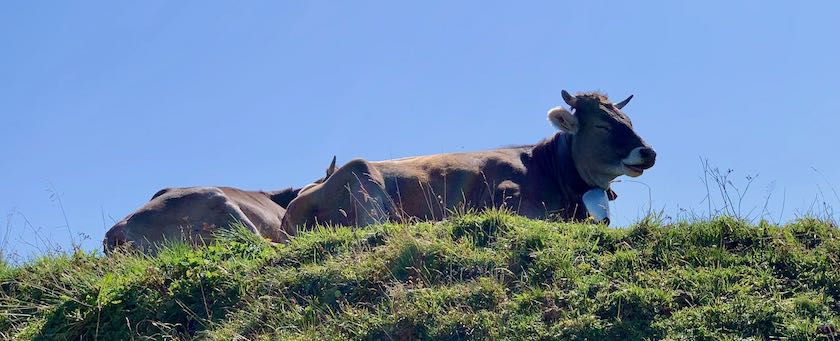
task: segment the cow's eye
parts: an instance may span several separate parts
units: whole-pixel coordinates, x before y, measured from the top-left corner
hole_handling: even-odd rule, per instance
[[[612,129],[608,126],[604,125],[596,125],[595,127],[599,129],[601,129],[605,131],[609,131]]]

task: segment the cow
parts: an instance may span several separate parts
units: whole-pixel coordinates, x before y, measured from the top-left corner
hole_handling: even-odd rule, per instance
[[[340,168],[326,181],[302,191],[289,205],[281,227],[288,235],[295,235],[299,228],[308,228],[318,224],[329,225],[363,226],[389,220],[441,220],[454,210],[478,210],[503,207],[524,216],[539,219],[586,220],[590,217],[582,200],[584,193],[594,190],[609,194],[611,200],[616,198],[609,186],[614,179],[622,175],[637,177],[655,164],[656,152],[634,130],[630,119],[622,111],[633,96],[614,104],[603,94],[594,92],[571,95],[563,89],[562,96],[571,111],[560,106],[548,110],[548,120],[560,131],[537,144],[474,152],[441,154],[372,162],[361,159],[352,160]]]
[[[158,245],[165,241],[186,241],[192,244],[206,243],[213,240],[213,235],[219,228],[227,228],[236,223],[242,224],[245,228],[258,235],[278,243],[288,241],[288,236],[279,228],[289,202],[296,197],[300,191],[325,181],[336,169],[334,157],[323,178],[301,188],[290,188],[274,191],[251,191],[228,187],[205,187],[165,188],[154,194],[149,202],[117,223],[107,231],[103,243],[104,250],[107,254],[120,245],[126,244],[150,254],[156,253]]]

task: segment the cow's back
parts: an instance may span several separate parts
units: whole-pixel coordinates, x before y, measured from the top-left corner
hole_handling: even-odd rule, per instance
[[[387,192],[401,215],[426,219],[441,219],[456,209],[509,205],[506,201],[511,201],[518,196],[520,186],[525,182],[527,170],[524,162],[528,157],[528,149],[523,147],[464,153],[441,154],[406,158],[394,160],[371,162],[381,175]]]

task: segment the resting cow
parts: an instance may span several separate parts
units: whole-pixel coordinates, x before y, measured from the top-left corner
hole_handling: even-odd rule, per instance
[[[540,218],[554,217],[566,220],[585,220],[588,214],[582,200],[583,194],[593,189],[614,195],[609,189],[610,182],[620,175],[635,177],[654,165],[656,154],[634,131],[630,120],[621,110],[633,96],[613,105],[603,94],[586,93],[573,96],[563,90],[563,98],[573,111],[558,107],[548,111],[548,120],[561,131],[538,144],[477,152],[430,155],[374,162],[359,159],[351,161],[339,169],[326,181],[301,192],[289,205],[281,227],[292,236],[299,229],[318,224],[361,226],[388,220],[412,219],[439,220],[452,210],[504,207],[527,217]]]
[[[220,228],[228,228],[235,223],[240,223],[251,231],[274,242],[286,242],[287,236],[280,227],[283,216],[290,201],[296,197],[300,191],[325,181],[336,170],[334,157],[325,177],[299,189],[288,189],[268,192],[258,191],[249,191],[228,187],[207,187],[167,188],[156,193],[147,204],[114,225],[106,234],[103,242],[105,251],[109,252],[117,246],[128,243],[132,246],[149,253],[155,253],[155,245],[165,241],[188,241],[193,244],[211,241],[214,232]]]

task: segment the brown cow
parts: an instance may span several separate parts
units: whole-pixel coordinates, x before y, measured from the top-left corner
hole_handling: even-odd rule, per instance
[[[274,242],[284,242],[288,239],[286,234],[279,228],[289,202],[297,196],[300,191],[325,181],[336,170],[334,157],[325,177],[299,189],[290,188],[283,190],[267,192],[261,191],[249,191],[228,187],[196,187],[163,189],[156,193],[147,204],[117,223],[107,232],[103,241],[105,252],[109,252],[118,245],[129,243],[133,246],[148,253],[156,253],[156,245],[164,241],[188,241],[194,244],[211,241],[216,230],[220,228],[228,228],[235,223],[240,223],[251,231]]]
[[[561,132],[537,144],[477,152],[430,155],[374,162],[359,159],[351,161],[339,169],[326,181],[301,192],[290,204],[281,226],[288,234],[294,235],[299,227],[309,227],[315,224],[329,224],[362,226],[391,219],[412,219],[439,220],[452,210],[505,207],[530,218],[555,217],[566,220],[583,220],[588,216],[582,201],[583,194],[593,189],[603,189],[614,195],[609,189],[610,182],[620,175],[635,177],[654,165],[656,154],[634,131],[630,120],[621,110],[633,96],[613,105],[603,94],[586,93],[573,96],[563,90],[562,96],[574,113],[559,106],[548,111],[548,118]]]

